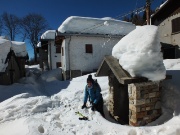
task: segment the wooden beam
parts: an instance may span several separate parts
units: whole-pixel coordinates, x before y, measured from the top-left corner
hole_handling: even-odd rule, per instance
[[[136,78],[130,77],[124,77],[120,79],[120,83],[125,84],[138,83],[142,82],[146,82],[149,80],[147,78],[141,77]]]

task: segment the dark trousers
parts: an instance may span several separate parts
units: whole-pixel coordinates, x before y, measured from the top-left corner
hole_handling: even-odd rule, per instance
[[[95,105],[95,109],[99,112],[100,112],[103,117],[105,118],[104,112],[103,109],[103,99],[102,99]]]

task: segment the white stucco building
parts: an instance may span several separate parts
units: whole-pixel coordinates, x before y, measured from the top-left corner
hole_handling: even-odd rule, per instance
[[[46,32],[42,34],[40,41],[37,46],[39,47],[40,66],[40,67],[44,69],[44,70],[49,69],[51,70],[54,69],[61,67],[61,47],[55,44],[55,35],[56,31],[54,30],[50,30],[46,31]]]
[[[179,50],[180,44],[180,6],[180,1],[174,0],[166,0],[159,8],[151,17],[151,24],[155,25],[159,27],[159,31],[160,39],[162,46],[162,50],[164,59],[167,59],[180,58],[180,48]]]
[[[74,16],[66,19],[58,29],[58,31],[56,34],[56,42],[60,41],[59,42],[61,46],[61,59],[63,76],[65,80],[75,77],[83,75],[88,73],[95,72],[99,66],[105,55],[111,55],[112,49],[115,44],[125,35],[136,28],[133,24],[109,18],[104,18],[100,19],[98,18],[78,17],[74,17]]]

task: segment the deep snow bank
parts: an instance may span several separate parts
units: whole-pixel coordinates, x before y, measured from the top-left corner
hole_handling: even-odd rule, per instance
[[[22,85],[22,89],[26,90],[29,85],[37,89],[37,83],[43,89],[50,92],[54,91],[54,89],[59,89],[58,93],[50,97],[42,96],[32,96],[31,94],[25,93],[20,94],[6,100],[0,103],[0,135],[12,135],[16,134],[21,135],[35,135],[46,134],[54,135],[58,134],[69,135],[132,135],[180,135],[180,116],[178,110],[180,105],[178,92],[174,91],[174,82],[178,81],[178,75],[172,79],[171,88],[164,90],[162,95],[163,115],[153,123],[150,124],[153,126],[134,127],[123,125],[113,123],[105,119],[96,111],[92,112],[90,108],[85,109],[81,110],[81,106],[83,103],[83,94],[86,83],[87,75],[79,77],[72,79],[66,86],[62,86],[67,82],[56,80],[56,76],[55,72],[45,72],[42,76],[38,76],[41,81],[37,81],[37,77],[32,77],[32,82],[28,79],[25,84]],[[106,118],[108,118],[107,104],[108,102],[108,93],[109,89],[108,82],[108,77],[92,77],[97,79],[102,89],[102,93],[104,100],[104,110],[106,114]],[[89,117],[89,121],[80,121],[75,113],[77,111],[79,111],[85,115]],[[175,61],[167,60],[165,65],[175,65],[179,62]],[[12,87],[6,86],[11,90],[12,94],[16,89],[16,87]],[[173,71],[176,73],[180,70],[177,69]],[[171,70],[170,66],[166,66],[169,68],[169,72]],[[47,89],[49,85],[52,89]],[[1,92],[0,94],[2,97],[3,95]],[[179,90],[180,86],[176,89]]]

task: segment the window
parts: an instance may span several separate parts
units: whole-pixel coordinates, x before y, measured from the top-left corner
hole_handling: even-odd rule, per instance
[[[56,45],[56,53],[61,53],[61,45]]]
[[[86,51],[85,49],[86,53],[93,53],[93,49],[92,51],[93,47],[92,49],[92,44],[86,44],[86,49],[85,47]]]
[[[62,46],[61,50],[62,52],[62,56],[64,56],[64,50]]]
[[[44,50],[48,50],[48,41],[41,41],[41,48]]]
[[[175,48],[166,48],[168,49],[163,49],[163,59],[175,59]]]
[[[61,62],[56,62],[56,67],[58,67],[56,68],[61,67]]]
[[[177,18],[172,20],[172,33],[175,33],[180,32],[180,17]]]

